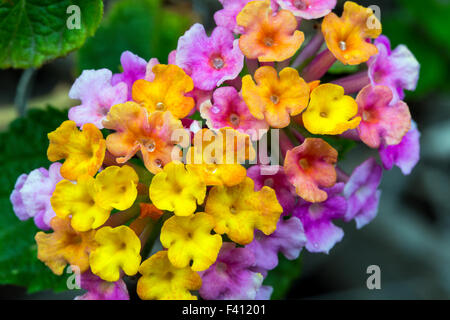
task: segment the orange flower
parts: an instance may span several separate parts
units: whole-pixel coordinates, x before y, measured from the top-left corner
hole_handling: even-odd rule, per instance
[[[344,5],[344,9],[341,19],[335,13],[329,13],[324,19],[322,23],[322,32],[326,41],[328,48],[338,60],[345,64],[356,65],[368,61],[370,57],[378,53],[376,46],[366,41],[368,38],[377,38],[381,33],[381,25],[371,9],[360,6],[353,2],[347,1]]]
[[[291,116],[299,115],[308,105],[310,88],[308,84],[301,78],[296,70],[292,68],[284,68],[277,76],[277,72],[272,66],[263,66],[256,71],[254,76],[256,85],[249,74],[243,77],[242,84],[242,95],[250,111],[254,117],[261,120],[265,119],[270,126],[276,128],[283,128],[289,125]]]
[[[177,157],[181,157],[181,153],[174,149],[179,141],[174,141],[172,135],[175,130],[184,130],[180,120],[174,118],[170,112],[166,112],[156,111],[148,115],[147,110],[134,102],[128,102],[126,103],[113,106],[108,114],[106,119],[103,123],[105,128],[117,131],[106,138],[106,143],[108,151],[115,156],[120,157],[116,159],[118,163],[125,163],[139,151],[141,151],[146,168],[154,174],[160,172],[165,164],[178,159],[172,159],[172,156]]]
[[[38,259],[45,263],[55,274],[62,275],[64,269],[67,264],[78,266],[81,272],[86,271],[89,267],[89,254],[96,246],[94,238],[95,234],[94,230],[86,232],[78,232],[71,228],[70,219],[62,219],[58,217],[54,217],[50,223],[54,232],[49,234],[42,232],[38,232],[35,237],[38,248]]]
[[[239,42],[240,49],[247,58],[254,59],[258,58],[260,62],[283,61],[293,56],[300,47],[304,40],[304,36],[303,32],[297,30],[297,21],[294,15],[288,10],[281,10],[274,14],[271,8],[270,1],[252,1],[245,6],[236,19],[238,25],[244,29],[243,35],[240,37]]]
[[[151,113],[155,111],[170,111],[174,117],[180,119],[186,117],[195,106],[195,102],[193,98],[184,95],[194,89],[193,80],[179,67],[175,65],[160,65],[153,66],[152,72],[155,76],[154,80],[150,82],[142,79],[137,81],[133,84],[132,93],[133,100],[139,103]]]
[[[284,169],[289,181],[296,187],[296,191],[299,196],[305,200],[311,202],[324,202],[327,198],[327,193],[319,188],[328,188],[333,186],[336,182],[337,174],[334,165],[337,161],[338,152],[323,140],[319,138],[306,138],[302,145],[296,147],[291,150],[287,151],[284,164]]]

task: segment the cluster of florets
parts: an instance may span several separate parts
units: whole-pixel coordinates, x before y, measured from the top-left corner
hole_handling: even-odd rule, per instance
[[[404,45],[391,50],[389,40],[381,34],[381,25],[371,10],[346,1],[341,18],[332,12],[336,0],[220,0],[224,8],[215,14],[216,27],[209,37],[201,24],[195,24],[179,39],[178,46],[168,57],[168,64],[160,64],[156,58],[147,61],[126,50],[121,57],[123,73],[115,74],[106,69],[84,71],[71,88],[69,96],[82,104],[70,109],[67,121],[49,135],[48,159],[53,163],[48,170],[41,168],[19,177],[11,198],[17,216],[23,220],[33,217],[41,231],[36,234],[38,258],[59,276],[67,266],[77,267],[81,274],[81,287],[87,291],[80,299],[125,299],[129,297],[124,278],[137,280],[137,293],[141,299],[253,299],[269,299],[273,288],[262,285],[267,273],[278,265],[278,253],[295,260],[302,250],[327,253],[343,238],[343,230],[333,220],[354,221],[359,229],[376,217],[381,192],[379,186],[383,170],[397,166],[408,175],[419,159],[419,134],[405,102],[403,90],[415,90],[420,65]],[[353,139],[379,151],[382,166],[370,157],[348,175],[338,167],[338,151],[326,140],[331,135],[337,140]],[[346,65],[361,65],[358,73],[324,84],[320,80],[337,60]],[[283,165],[271,163],[254,147],[269,135],[280,137],[272,142],[270,155],[279,154]],[[322,19],[320,30],[302,47],[305,37],[299,26],[302,19]]]

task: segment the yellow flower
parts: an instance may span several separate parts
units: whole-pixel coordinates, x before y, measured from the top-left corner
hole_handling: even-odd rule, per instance
[[[355,129],[359,124],[362,118],[356,117],[358,110],[358,106],[355,100],[351,97],[344,94],[344,88],[338,85],[332,84],[323,84],[314,89],[311,94],[311,99],[307,110],[303,113],[302,117],[305,128],[310,132],[314,134],[324,134],[335,135],[340,134],[350,129]]]
[[[188,217],[182,217],[174,216],[167,220],[162,227],[160,239],[163,246],[168,249],[168,258],[173,265],[178,268],[187,268],[192,260],[191,269],[195,271],[203,271],[207,269],[216,261],[218,253],[222,244],[222,239],[220,235],[216,234],[212,235],[211,232],[215,225],[213,217],[203,212],[197,213]]]
[[[112,207],[119,210],[126,210],[132,206],[137,196],[137,185],[139,181],[139,177],[133,168],[129,166],[118,167],[116,166],[112,166],[107,168],[96,176],[96,182],[98,189],[99,203],[103,206],[108,207]]]
[[[63,180],[56,185],[55,190],[51,198],[51,204],[57,216],[61,218],[72,217],[71,222],[72,227],[78,231],[87,231],[91,229],[95,229],[103,225],[109,217],[110,213],[113,208],[124,210],[132,206],[137,196],[137,190],[138,176],[131,167],[125,166],[121,168],[113,166],[106,169],[99,174],[96,178],[86,175],[81,176],[75,184],[67,180]]]
[[[98,230],[95,236],[95,240],[99,245],[91,254],[89,260],[92,272],[104,280],[112,282],[119,280],[121,268],[127,275],[131,276],[137,273],[141,260],[140,252],[141,248],[141,244],[139,239],[135,233],[128,227],[123,225],[115,228],[105,227]]]
[[[53,162],[63,159],[66,159],[61,168],[61,175],[66,179],[75,181],[81,175],[86,174],[93,176],[97,173],[103,163],[106,147],[106,143],[100,130],[94,125],[89,123],[84,125],[81,132],[79,131],[74,121],[64,121],[58,129],[48,134],[50,143],[47,152],[48,159]]]
[[[210,191],[206,202],[205,211],[214,217],[216,224],[214,231],[220,234],[226,233],[232,241],[244,245],[252,242],[254,234],[254,229],[260,229],[264,234],[269,235],[275,231],[277,223],[283,210],[278,201],[274,190],[269,187],[265,186],[259,191],[254,191],[254,184],[253,180],[247,177],[241,184],[231,187],[219,186],[213,187]]]
[[[201,277],[189,267],[181,268],[174,267],[170,262],[167,256],[167,251],[159,251],[143,262],[138,271],[143,275],[138,281],[137,288],[137,292],[139,297],[144,300],[197,300],[197,297],[191,294],[189,290],[196,290],[200,289],[202,282]]]
[[[239,164],[213,164],[204,163],[200,164],[188,164],[187,168],[201,177],[207,186],[220,186],[224,185],[228,186],[232,186],[236,185],[240,183],[245,179],[246,175],[246,168]]]
[[[149,189],[150,198],[153,204],[159,209],[163,210],[174,211],[175,215],[182,216],[189,216],[195,212],[198,204],[202,204],[206,194],[206,185],[200,177],[186,169],[184,164],[179,162],[171,162],[164,167],[163,171],[154,176]]]
[[[95,231],[82,232],[78,232],[72,229],[70,225],[70,219],[63,219],[55,217],[51,220],[50,224],[54,232],[49,234],[42,232],[38,232],[35,237],[38,248],[38,259],[45,263],[55,274],[62,275],[63,271],[67,264],[78,266],[81,272],[86,271],[89,267],[89,253],[96,245],[94,239]]]
[[[195,106],[195,100],[191,97],[187,97],[184,95],[194,89],[193,80],[179,67],[175,65],[160,65],[153,66],[152,70],[156,78],[151,82],[142,79],[137,81],[133,84],[132,93],[133,100],[139,103],[151,113],[155,111],[170,111],[174,117],[180,119],[186,117]]]
[[[278,128],[283,128],[289,125],[290,121],[290,116],[294,116],[301,113],[307,106],[309,99],[309,85],[301,78],[296,70],[292,68],[284,68],[277,76],[277,72],[272,66],[264,66],[257,69],[254,76],[255,82],[252,79],[251,75],[244,76],[242,80],[242,95],[252,115],[256,118],[260,120],[264,119],[271,127]]]
[[[198,131],[193,138],[194,144],[188,151],[187,156],[187,168],[201,177],[206,185],[223,185],[232,186],[241,183],[246,176],[246,169],[240,164],[247,160],[253,160],[256,155],[256,152],[251,143],[249,136],[231,128],[222,128],[216,131],[205,129]]]
[[[93,177],[86,175],[82,175],[75,184],[67,180],[62,180],[56,185],[55,190],[51,198],[51,204],[57,216],[63,218],[72,217],[71,224],[74,229],[81,232],[97,228],[104,224],[109,217],[112,207],[104,207],[99,204],[99,194]]]

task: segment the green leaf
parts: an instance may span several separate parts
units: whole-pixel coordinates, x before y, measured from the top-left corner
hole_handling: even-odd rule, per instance
[[[88,37],[93,35],[101,20],[103,12],[103,4],[101,0],[7,0],[0,2],[0,68],[21,68],[38,67],[49,60],[63,56],[76,49],[80,48]],[[70,5],[76,5],[80,10],[80,29],[69,29],[68,24],[75,21],[70,17],[77,12],[68,10]]]
[[[163,9],[159,0],[125,0],[114,3],[107,14],[95,36],[87,41],[84,47],[78,51],[78,70],[107,68],[115,72],[119,71],[121,52],[128,50],[147,60],[151,58],[158,58],[161,63],[167,63],[168,54],[176,48],[178,39],[185,31],[191,22],[188,17]]]
[[[57,291],[67,289],[66,285],[67,275],[59,276],[54,275],[42,262],[37,259],[37,249],[34,236],[39,231],[32,220],[22,222],[15,216],[9,198],[18,176],[40,167],[49,167],[50,163],[47,159],[46,152],[48,145],[47,133],[56,129],[62,121],[67,120],[67,113],[51,108],[47,110],[31,110],[26,118],[17,119],[10,126],[9,131],[0,133],[0,162],[1,166],[0,185],[0,284],[13,284],[27,287],[29,293],[50,289]]]
[[[279,300],[284,299],[286,295],[291,287],[294,281],[300,276],[301,272],[301,268],[302,264],[301,257],[295,260],[289,260],[285,258],[282,254],[279,254],[279,263],[277,267],[269,272],[263,283],[264,285],[268,285],[273,287],[273,292],[271,298],[273,300]]]

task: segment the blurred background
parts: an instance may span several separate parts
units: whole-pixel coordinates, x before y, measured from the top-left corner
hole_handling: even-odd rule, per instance
[[[421,133],[421,160],[410,176],[403,176],[398,167],[384,173],[381,188],[382,194],[378,216],[372,223],[358,231],[353,224],[339,224],[345,231],[345,238],[333,248],[329,255],[303,252],[301,260],[292,263],[282,260],[279,270],[274,271],[273,277],[279,276],[282,288],[276,291],[275,298],[300,299],[450,299],[450,293],[450,88],[450,42],[448,37],[450,10],[450,2],[445,0],[387,0],[356,1],[364,6],[375,5],[380,7],[383,33],[391,39],[392,45],[406,44],[422,65],[418,89],[413,93],[407,92],[406,100]],[[77,102],[68,98],[68,91],[81,70],[107,68],[118,73],[120,53],[127,49],[147,60],[155,56],[163,63],[167,63],[167,54],[176,47],[177,39],[195,22],[201,22],[209,29],[214,27],[213,13],[222,7],[217,0],[118,0],[104,2],[105,8],[104,17],[94,37],[89,38],[80,50],[52,61],[35,70],[5,69],[0,71],[0,163],[2,174],[0,178],[0,284],[0,298],[13,299],[70,299],[80,293],[74,291],[53,293],[64,288],[65,281],[57,280],[26,250],[36,250],[31,243],[35,231],[32,223],[20,223],[12,214],[8,199],[17,175],[45,164],[45,133],[52,130],[66,114],[57,110],[66,110]],[[344,161],[344,169],[349,172],[373,153],[364,147],[358,147],[349,152]],[[378,265],[381,270],[381,290],[368,290],[366,284],[369,275],[366,271],[369,265]],[[22,81],[27,83],[29,98],[24,104],[17,95]],[[31,233],[27,242],[15,244],[14,234]],[[314,27],[306,21],[301,27],[307,37]],[[10,123],[26,112],[28,119],[16,121],[7,132]],[[12,244],[23,247],[23,252],[18,254],[11,248]],[[44,111],[49,104],[53,107],[51,115]],[[339,1],[336,12],[340,12],[343,2]],[[33,132],[29,127],[34,122]]]

